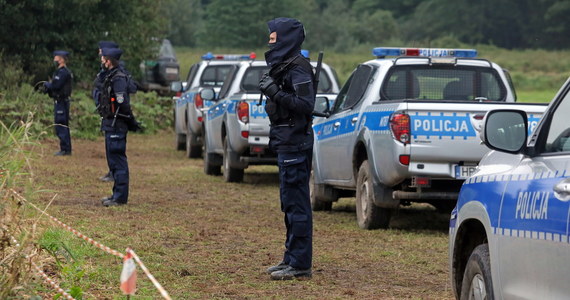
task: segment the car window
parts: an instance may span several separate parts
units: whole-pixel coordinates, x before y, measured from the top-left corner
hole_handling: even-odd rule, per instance
[[[327,73],[321,70],[321,72],[319,75],[319,83],[317,89],[317,93],[332,93],[332,86],[331,81],[328,76]]]
[[[431,66],[394,66],[388,73],[380,91],[381,100],[401,100],[408,99],[431,100],[478,100],[480,99],[492,101],[505,101],[506,95],[506,89],[498,73],[493,68],[472,67],[437,65]]]
[[[195,64],[193,65],[192,65],[188,73],[187,80],[186,79],[187,85],[189,88],[192,83],[192,82],[196,76],[196,74],[199,68],[199,64]]]
[[[368,86],[368,84],[375,70],[372,66],[368,65],[359,65],[350,77],[339,93],[335,101],[335,105],[333,109],[333,113],[354,107],[362,98]]]
[[[231,65],[219,65],[215,66],[207,66],[204,70],[201,77],[200,82],[200,86],[205,87],[221,87],[223,84],[225,79],[231,68]]]
[[[235,66],[229,66],[229,68],[226,76],[223,80],[223,84],[220,91],[218,98],[219,99],[225,98],[226,97],[235,78],[236,74],[239,69],[238,66],[233,65]]]
[[[240,86],[241,91],[248,93],[260,93],[259,86],[259,82],[262,78],[263,74],[269,71],[269,67],[264,66],[262,67],[251,67],[246,70],[242,79]]]
[[[560,103],[554,112],[551,119],[546,141],[545,152],[566,152],[570,151],[570,122],[568,118],[570,115],[570,93],[567,93],[564,99]]]

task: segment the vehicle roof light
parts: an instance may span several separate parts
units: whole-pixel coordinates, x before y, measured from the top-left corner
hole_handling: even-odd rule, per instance
[[[251,52],[250,54],[223,54],[219,55],[217,54],[213,54],[209,52],[202,56],[202,60],[253,60],[257,57],[255,52]]]
[[[310,54],[309,50],[302,49],[301,52],[302,56],[306,57],[304,58],[309,58],[309,54]]]
[[[382,58],[388,56],[411,56],[434,57],[453,57],[472,58],[477,56],[477,50],[473,49],[457,49],[435,48],[404,48],[382,47],[377,47],[372,50],[372,54],[377,57]]]

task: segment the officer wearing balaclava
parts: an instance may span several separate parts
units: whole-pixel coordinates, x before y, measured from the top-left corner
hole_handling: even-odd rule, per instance
[[[265,108],[271,122],[269,147],[272,151],[277,153],[279,170],[281,208],[285,215],[286,236],[284,257],[280,263],[267,269],[272,279],[281,280],[312,276],[312,214],[310,202],[309,183],[313,146],[313,137],[311,125],[311,115],[314,107],[315,97],[314,76],[312,67],[307,59],[301,55],[301,46],[305,37],[304,27],[298,20],[287,18],[277,18],[268,22],[269,32],[269,50],[265,54],[266,61],[271,70],[260,80],[259,87],[267,99]]]

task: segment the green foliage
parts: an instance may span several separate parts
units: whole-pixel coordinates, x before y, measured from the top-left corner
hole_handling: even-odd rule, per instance
[[[124,59],[131,70],[136,70],[139,62],[149,55],[154,42],[151,38],[160,37],[166,28],[166,19],[156,11],[160,11],[161,2],[150,0],[125,0],[118,2],[107,0],[36,0],[16,1],[0,0],[0,44],[6,56],[17,59],[21,62],[23,70],[26,74],[34,75],[35,80],[45,80],[51,73],[52,50],[62,49],[70,51],[70,66],[78,82],[92,81],[93,74],[99,64],[97,54],[98,40],[114,40],[125,50]]]
[[[85,285],[89,280],[88,276],[89,271],[87,268],[85,258],[92,257],[98,254],[98,250],[92,246],[78,239],[66,231],[59,229],[48,229],[43,233],[38,242],[38,246],[55,259],[58,269],[53,271],[61,277],[61,286],[76,299],[82,299],[84,290],[80,287]],[[60,294],[54,298],[59,299]]]
[[[13,88],[0,95],[0,120],[6,124],[19,124],[24,122],[32,114],[35,121],[27,125],[32,136],[37,137],[53,134],[53,100],[46,95],[35,92],[31,86],[25,84],[20,87]],[[131,96],[131,104],[135,115],[147,133],[154,133],[162,129],[172,127],[172,100],[168,97],[160,97],[154,93],[144,93],[140,92]],[[79,138],[93,139],[100,135],[100,127],[101,121],[89,92],[80,90],[73,92],[70,107],[70,127],[72,139]]]

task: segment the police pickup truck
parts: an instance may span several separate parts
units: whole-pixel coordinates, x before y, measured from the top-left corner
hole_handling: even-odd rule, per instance
[[[204,173],[211,175],[219,175],[223,169],[224,179],[229,182],[242,182],[245,168],[250,165],[277,164],[276,154],[271,152],[268,147],[269,141],[269,119],[260,101],[259,80],[269,69],[264,60],[238,63],[232,67],[216,100],[212,90],[203,90],[202,99],[213,99],[216,103],[209,108],[205,114],[205,120]],[[319,77],[318,96],[326,97],[330,100],[334,100],[339,90],[338,81],[336,75],[331,67],[323,63],[321,72]],[[312,62],[313,67],[317,64]]]
[[[545,109],[545,105],[515,104],[516,96],[507,72],[488,60],[475,58],[476,50],[450,49],[376,48],[372,51],[378,58],[359,65],[352,74],[338,95],[328,117],[315,119],[313,127],[315,140],[311,186],[311,202],[314,210],[330,210],[333,201],[337,201],[339,197],[356,196],[356,209],[358,226],[365,229],[384,228],[388,226],[393,210],[412,201],[430,203],[440,209],[450,211],[454,207],[461,184],[476,168],[479,161],[489,149],[481,144],[477,135],[486,112],[492,109],[515,107],[527,112],[530,126],[534,127]]]
[[[570,272],[570,121],[570,80],[568,80],[555,96],[535,130],[529,135],[528,112],[506,107],[488,112],[485,117],[481,138],[491,151],[483,157],[475,173],[462,186],[456,206],[451,215],[449,233],[449,255],[451,282],[456,297],[463,299],[568,299],[570,295],[570,285],[568,279]]]
[[[191,66],[185,83],[176,82],[171,85],[171,90],[180,94],[174,98],[174,121],[176,144],[177,150],[186,150],[186,156],[190,158],[196,158],[202,155],[202,135],[203,114],[202,110],[208,108],[213,102],[201,98],[200,91],[204,88],[212,88],[217,94],[223,84],[226,77],[232,67],[242,61],[253,60],[257,57],[253,52],[249,54],[233,54],[217,55],[209,53],[202,56],[202,61]]]

